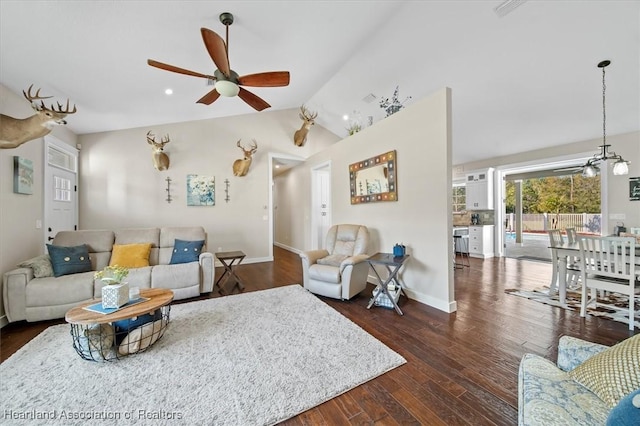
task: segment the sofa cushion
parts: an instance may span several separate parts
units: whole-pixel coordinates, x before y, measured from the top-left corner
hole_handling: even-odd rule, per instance
[[[194,262],[198,261],[204,244],[204,240],[190,241],[175,239],[173,251],[171,259],[169,264],[176,264]]]
[[[51,261],[55,277],[71,274],[91,271],[91,263],[87,246],[85,244],[70,247],[58,246],[47,244],[47,247]]]
[[[324,265],[314,264],[309,267],[309,277],[314,280],[324,281],[325,282],[337,284],[341,282],[340,268],[328,265]]]
[[[109,230],[79,230],[77,231],[61,231],[56,234],[52,244],[58,246],[76,246],[82,244],[87,245],[92,265],[92,270],[100,270],[107,266],[111,255],[112,248],[114,241],[114,232]]]
[[[35,279],[28,282],[25,289],[25,302],[27,307],[42,307],[59,306],[79,303],[90,300],[94,297],[94,286],[93,271],[80,273],[65,276],[61,278],[50,277]]]
[[[519,425],[543,425],[547,426],[560,425],[602,425],[606,420],[609,410],[606,404],[593,393],[572,379],[568,373],[561,370],[554,363],[535,354],[525,354],[520,364],[518,380],[519,394]]]
[[[588,359],[569,373],[572,378],[593,392],[611,408],[617,405],[622,398],[634,390],[640,388],[640,334],[627,339],[608,349]]]
[[[348,255],[338,254],[333,254],[319,259],[318,258],[317,263],[321,265],[327,265],[337,267],[339,267],[343,261],[349,257]]]
[[[114,244],[109,266],[113,266],[117,265],[122,267],[131,268],[136,268],[149,266],[149,259],[152,243],[140,243],[136,244],[126,244],[122,245],[118,244]]]
[[[126,245],[126,244],[143,243],[152,243],[151,250],[149,257],[149,265],[152,266],[158,264],[158,258],[160,234],[160,228],[132,228],[130,229],[120,229],[115,231],[115,244]]]
[[[35,279],[36,278],[50,277],[54,276],[53,268],[51,262],[49,255],[45,254],[28,260],[21,263],[16,266],[23,268],[30,268],[33,270]]]

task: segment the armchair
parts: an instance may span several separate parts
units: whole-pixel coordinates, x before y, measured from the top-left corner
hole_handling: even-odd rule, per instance
[[[366,259],[370,256],[366,254],[369,238],[369,232],[365,226],[349,224],[333,225],[328,231],[324,250],[314,250],[300,253],[302,263],[304,288],[315,294],[345,300],[350,299],[357,294],[363,291],[366,287],[369,265]]]

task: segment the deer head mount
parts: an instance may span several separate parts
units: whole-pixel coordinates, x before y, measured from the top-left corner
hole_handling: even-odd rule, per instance
[[[57,102],[57,109],[52,103],[50,108],[46,107],[43,100],[51,98],[50,96],[40,96],[40,89],[37,90],[35,94],[31,94],[33,84],[28,88],[27,92],[23,91],[23,95],[31,104],[36,114],[24,119],[17,119],[0,113],[0,148],[5,149],[15,148],[31,140],[40,138],[50,133],[54,125],[64,125],[68,123],[63,119],[69,114],[74,114],[77,110],[75,104],[72,111],[69,107],[69,101],[67,98],[66,107]],[[41,103],[37,103],[38,99]]]
[[[256,152],[258,147],[257,142],[253,139],[249,149],[245,149],[241,144],[241,140],[238,140],[237,145],[243,152],[245,158],[235,160],[233,164],[233,170],[234,176],[245,176],[249,170],[252,160],[252,155]]]
[[[307,136],[311,126],[315,123],[314,121],[318,114],[317,112],[310,113],[303,104],[300,109],[299,117],[304,121],[300,129],[295,132],[294,137],[294,142],[296,146],[303,146],[307,140]]]
[[[168,170],[170,163],[169,156],[165,153],[163,151],[165,145],[171,141],[168,134],[162,138],[161,142],[156,142],[154,136],[150,130],[147,134],[147,141],[152,147],[152,159],[154,167],[160,171]]]

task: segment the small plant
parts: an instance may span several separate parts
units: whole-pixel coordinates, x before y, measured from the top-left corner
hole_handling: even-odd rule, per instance
[[[353,123],[347,128],[345,129],[347,130],[349,135],[353,135],[358,132],[362,130],[362,126],[358,123]]]
[[[121,283],[123,279],[127,276],[129,272],[128,268],[115,265],[112,266],[106,266],[102,271],[97,271],[94,275],[94,279],[101,279],[104,283],[109,285],[113,285]]]
[[[403,108],[404,104],[407,100],[411,99],[410,95],[401,102],[398,97],[399,93],[399,86],[396,86],[393,95],[391,99],[387,98],[380,100],[380,108],[384,109],[387,117],[397,112]]]

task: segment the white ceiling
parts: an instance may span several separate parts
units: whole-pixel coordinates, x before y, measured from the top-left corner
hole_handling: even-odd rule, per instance
[[[274,70],[290,70],[292,84],[283,88],[249,88],[277,109],[297,108],[303,103],[319,113],[316,122],[341,136],[347,135],[342,115],[359,113],[365,122],[370,115],[375,122],[385,117],[378,100],[391,96],[396,86],[408,105],[448,85],[453,91],[453,162],[457,164],[602,136],[602,75],[597,63],[606,58],[613,62],[607,69],[607,134],[617,134],[640,130],[640,1],[528,1],[503,18],[492,10],[502,1],[56,1],[0,1],[0,82],[18,94],[32,84],[63,102],[68,96],[79,111],[68,118],[68,128],[80,134],[242,114],[257,113],[238,98],[221,98],[210,106],[194,103],[209,90],[205,80],[159,70],[145,64],[149,58],[210,75],[215,68],[201,41],[200,27],[208,27],[224,37],[224,27],[217,18],[221,12],[233,12],[236,20],[230,28],[229,58],[232,68],[241,75]],[[371,93],[377,97],[371,104],[362,100]],[[175,91],[170,97],[163,93],[169,86]]]

